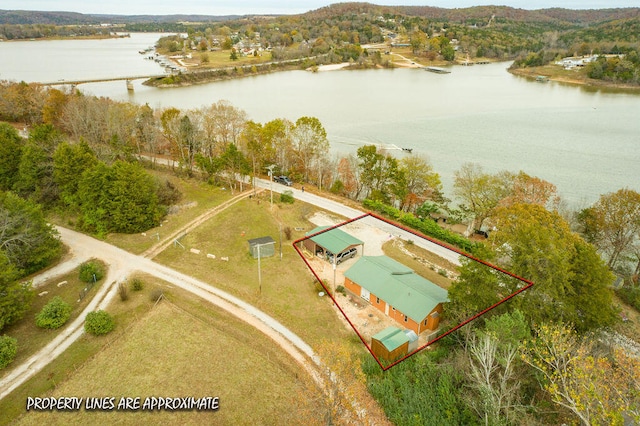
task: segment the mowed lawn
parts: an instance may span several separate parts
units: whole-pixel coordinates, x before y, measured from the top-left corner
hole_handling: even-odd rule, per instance
[[[341,340],[352,335],[343,325],[327,297],[319,298],[315,279],[292,246],[292,242],[314,227],[306,218],[316,210],[298,200],[293,204],[275,203],[271,209],[267,192],[257,198],[245,199],[212,218],[180,240],[183,247],[174,244],[154,259],[160,262],[230,293],[259,308],[277,319],[311,345],[327,340]],[[250,256],[248,239],[270,236],[275,240],[275,256],[262,258],[260,262],[261,286],[259,281],[258,260]],[[286,240],[285,227],[291,228],[291,240]],[[282,261],[280,257],[280,228],[282,232]],[[194,254],[191,249],[200,250],[200,254]],[[208,258],[207,254],[215,255],[216,259]]]
[[[298,375],[304,376],[297,364],[268,338],[240,321],[189,295],[181,294],[175,289],[166,286],[167,297],[141,317],[101,351],[80,367],[46,396],[63,397],[115,397],[115,405],[120,397],[141,397],[141,406],[146,397],[219,397],[218,411],[116,411],[28,412],[17,421],[19,425],[68,424],[229,424],[237,425],[291,424],[302,418],[309,419],[310,406],[306,402],[318,396],[298,379]]]

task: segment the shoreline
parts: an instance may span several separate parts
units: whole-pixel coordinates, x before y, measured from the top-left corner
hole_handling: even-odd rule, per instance
[[[602,80],[596,80],[580,75],[576,76],[562,75],[557,75],[557,72],[565,72],[562,70],[549,68],[550,65],[541,67],[519,68],[508,68],[507,71],[512,74],[517,76],[535,80],[539,76],[543,76],[551,81],[595,89],[602,89],[619,91],[640,92],[640,85],[621,84]],[[552,73],[548,72],[551,70],[555,72]]]

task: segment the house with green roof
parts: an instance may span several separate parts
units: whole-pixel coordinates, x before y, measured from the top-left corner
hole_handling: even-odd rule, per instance
[[[313,254],[326,258],[330,255],[341,253],[351,248],[361,246],[364,251],[364,242],[347,233],[339,228],[331,229],[325,232],[321,232],[331,228],[330,226],[320,226],[306,233],[307,236],[313,236],[302,241],[303,246]],[[314,234],[319,234],[314,236]]]
[[[355,295],[359,296],[406,328],[412,330],[417,334],[427,330],[432,331],[438,328],[443,309],[443,303],[448,301],[448,292],[415,272],[410,268],[386,256],[361,256],[358,261],[345,272],[345,280],[344,287]]]

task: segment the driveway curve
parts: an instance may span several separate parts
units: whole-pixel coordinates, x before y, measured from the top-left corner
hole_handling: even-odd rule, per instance
[[[144,257],[130,253],[117,247],[78,232],[61,227],[56,227],[63,243],[69,247],[72,253],[79,256],[57,267],[57,271],[72,270],[78,263],[78,259],[86,259],[86,254],[91,253],[110,265],[105,281],[94,298],[80,315],[59,334],[55,339],[0,381],[0,400],[35,374],[69,347],[83,332],[84,319],[89,312],[106,307],[117,293],[117,283],[126,281],[126,276],[138,271],[153,275],[194,294],[225,310],[253,326],[271,338],[306,370],[317,381],[321,380],[309,359],[319,366],[319,360],[310,346],[294,333],[278,321],[262,311],[230,294],[194,278],[181,273]],[[54,268],[46,273],[53,277]]]

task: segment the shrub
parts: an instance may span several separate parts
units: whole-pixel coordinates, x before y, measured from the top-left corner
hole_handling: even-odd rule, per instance
[[[345,297],[346,295],[346,291],[344,286],[340,285],[338,285],[336,289],[336,292],[343,294]]]
[[[294,198],[293,193],[291,190],[285,190],[280,196],[280,201],[284,203],[291,204],[295,203],[294,202]]]
[[[118,293],[121,300],[121,301],[125,301],[128,300],[129,296],[128,293],[128,289],[126,285],[124,283],[120,282],[118,285]]]
[[[130,284],[133,291],[140,291],[144,288],[144,284],[143,281],[138,278],[133,278]]]
[[[46,304],[36,316],[36,325],[41,328],[56,329],[60,327],[67,322],[71,315],[72,307],[59,296],[55,296],[50,302]]]
[[[156,288],[151,292],[150,296],[150,300],[153,302],[158,302],[164,295],[162,290],[160,289]]]
[[[288,226],[284,228],[284,230],[285,236],[287,240],[291,240],[292,234],[292,229]]]
[[[84,328],[87,333],[97,336],[106,334],[112,331],[115,327],[115,322],[111,315],[106,312],[102,310],[92,312],[88,313],[85,320]]]
[[[89,261],[80,265],[79,277],[81,281],[89,283],[94,281],[94,275],[95,277],[95,281],[98,281],[102,279],[104,275],[104,271],[102,265],[95,261]]]
[[[0,337],[0,369],[4,368],[13,361],[17,352],[17,339],[6,335]]]

